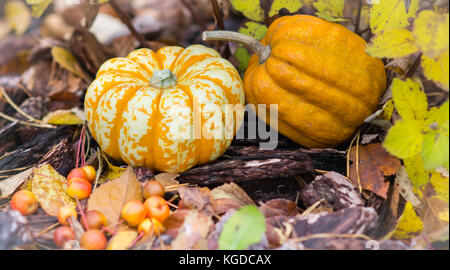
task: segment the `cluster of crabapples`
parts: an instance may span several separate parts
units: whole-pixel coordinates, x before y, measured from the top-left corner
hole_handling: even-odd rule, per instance
[[[73,169],[67,177],[68,185],[67,192],[71,197],[80,199],[84,199],[90,196],[91,190],[91,182],[95,179],[96,173],[95,169],[91,166],[85,166],[85,167]],[[14,194],[11,200],[11,205],[12,209],[19,211],[24,216],[33,214],[38,210],[39,204],[36,198],[32,192],[24,189],[19,191]]]
[[[132,227],[138,227],[138,231],[140,235],[159,234],[164,230],[162,223],[170,214],[170,209],[167,201],[163,197],[165,193],[164,187],[158,182],[154,180],[146,181],[146,183],[143,188],[143,195],[145,199],[144,203],[140,200],[132,200],[126,203],[123,207],[121,213],[122,218]]]
[[[170,209],[167,202],[163,197],[165,193],[164,187],[154,179],[146,182],[143,188],[143,193],[145,200],[144,204],[139,200],[133,200],[126,203],[121,210],[122,219],[127,222],[129,226],[134,227],[138,226],[138,231],[141,236],[146,235],[159,234],[164,230],[162,223],[170,214]],[[81,221],[86,229],[80,239],[80,246],[85,249],[90,250],[101,250],[106,248],[107,244],[107,238],[104,232],[109,232],[106,218],[100,211],[94,210],[88,210],[85,214]],[[70,217],[77,218],[78,214],[73,208],[66,206],[60,208],[58,212],[58,220],[61,226],[54,231],[54,241],[57,246],[61,248],[69,241],[76,238],[75,234],[70,225]],[[73,196],[84,198],[88,197],[90,192],[86,192],[83,185],[77,185],[72,188]],[[73,178],[68,187],[68,194],[71,186],[77,178]]]

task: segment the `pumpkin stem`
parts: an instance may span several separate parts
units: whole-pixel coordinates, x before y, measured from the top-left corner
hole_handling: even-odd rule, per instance
[[[205,41],[213,40],[228,41],[236,42],[246,47],[258,55],[260,59],[260,63],[264,63],[269,57],[271,53],[270,46],[265,46],[261,44],[258,40],[241,33],[234,32],[230,31],[204,31],[202,37],[202,39]]]
[[[177,77],[170,71],[172,70],[159,70],[154,72],[150,80],[150,85],[155,88],[164,89],[169,88],[176,85],[177,83]]]

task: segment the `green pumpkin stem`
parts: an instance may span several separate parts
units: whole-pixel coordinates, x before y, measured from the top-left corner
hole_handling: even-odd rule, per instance
[[[159,70],[154,72],[150,80],[150,86],[155,87],[153,88],[164,89],[169,88],[175,86],[177,83],[177,77],[169,70]]]

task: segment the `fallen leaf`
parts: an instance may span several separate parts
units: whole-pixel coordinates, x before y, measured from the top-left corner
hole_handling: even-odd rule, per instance
[[[440,173],[436,171],[432,173],[430,180],[431,185],[432,185],[434,190],[439,198],[442,200],[449,202],[449,178],[448,176],[446,177]]]
[[[32,172],[34,168],[31,168],[27,170],[15,175],[8,178],[4,180],[0,181],[0,199],[6,198],[10,195],[20,186],[28,179]]]
[[[64,68],[73,73],[81,78],[85,78],[86,76],[83,72],[76,59],[74,55],[69,51],[61,47],[57,46],[53,46],[51,50],[51,54],[53,58],[53,60],[63,67]]]
[[[183,201],[183,205],[187,208],[194,209],[201,211],[207,215],[211,215],[214,213],[214,209],[212,205],[213,197],[209,188],[205,187],[199,188],[201,187],[180,187],[178,190],[180,197]]]
[[[385,176],[394,175],[399,169],[401,165],[400,160],[390,154],[383,148],[381,143],[375,143],[377,144],[361,145],[359,147],[358,166],[359,176],[362,188],[373,192],[386,199],[389,183],[385,181]],[[350,151],[350,160],[354,161],[350,168],[350,178],[355,185],[355,186],[359,186],[356,170],[356,147],[352,147]]]
[[[221,215],[232,209],[236,210],[242,207],[243,205],[232,199],[226,198],[220,198],[222,199],[217,199],[213,200],[213,205],[215,214],[217,215]]]
[[[214,227],[214,223],[211,218],[211,217],[206,215],[201,212],[195,210],[191,210],[185,217],[182,225],[179,229],[178,235],[171,243],[172,250],[184,250],[193,249],[200,241],[205,240],[209,233]]]
[[[394,237],[400,239],[407,239],[411,238],[423,231],[423,225],[422,221],[418,216],[415,211],[411,203],[407,202],[405,206],[404,210],[399,220],[394,233]]]
[[[266,222],[264,216],[255,205],[247,205],[235,212],[225,223],[218,239],[218,248],[222,250],[239,250],[246,249],[251,245],[260,242],[266,231]]]
[[[104,152],[102,151],[100,151],[100,156],[106,161],[108,169],[107,169],[105,173],[103,173],[98,182],[100,183],[104,183],[110,180],[115,179],[121,176],[123,172],[127,170],[126,168],[122,168],[117,166],[112,165],[108,159],[108,158]]]
[[[252,205],[256,205],[253,201],[247,194],[243,189],[233,182],[230,182],[217,187],[211,190],[212,195],[215,200],[222,199],[230,199],[235,201],[241,205],[242,206],[243,206],[251,204]]]
[[[163,222],[163,227],[166,228],[166,234],[171,235],[175,239],[178,233],[178,230],[182,225],[187,214],[194,210],[184,209],[179,209],[173,213],[166,219]]]
[[[95,189],[90,196],[88,202],[88,210],[97,210],[103,213],[107,220],[108,224],[114,224],[118,222],[120,218],[123,205],[127,202],[133,200],[142,200],[142,190],[140,182],[138,182],[134,173],[132,167],[128,167],[125,172],[122,173],[119,178],[109,181]]]
[[[414,191],[413,185],[404,166],[402,166],[399,170],[396,175],[396,183],[400,186],[400,190],[399,192],[405,200],[409,201],[414,207],[419,207],[422,203],[418,197],[416,195]]]
[[[179,175],[180,174],[170,173],[161,173],[154,176],[155,180],[159,182],[163,187],[165,187],[173,185],[178,185],[179,183],[179,181],[175,180]]]
[[[259,210],[263,213],[266,218],[276,216],[293,216],[297,214],[298,214],[297,207],[297,205],[292,201],[284,199],[273,199],[269,201],[268,201],[259,207]]]
[[[131,243],[137,238],[138,234],[136,230],[134,230],[128,229],[130,230],[125,230],[117,232],[108,242],[106,249],[107,250],[124,250],[128,249]]]
[[[49,124],[60,125],[79,125],[83,124],[84,113],[80,110],[76,108],[69,110],[59,110],[51,112],[44,117],[43,121]]]
[[[67,187],[67,181],[65,177],[61,175],[48,164],[44,164],[39,167],[35,168],[32,173],[32,179],[31,184],[32,192],[35,196],[41,207],[45,212],[51,216],[57,216],[58,209],[64,206],[70,206],[74,208],[76,207],[76,203],[74,199],[69,196],[66,191]]]
[[[17,35],[21,35],[26,32],[31,23],[31,13],[28,8],[23,2],[19,1],[8,1],[4,7],[5,9],[5,14],[11,28],[15,31]]]

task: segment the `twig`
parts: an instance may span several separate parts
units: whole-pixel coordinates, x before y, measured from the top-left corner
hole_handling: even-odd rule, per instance
[[[225,30],[225,27],[223,19],[221,15],[219,6],[217,2],[217,0],[211,0],[211,4],[212,4],[214,18],[216,19],[217,25],[220,30]]]
[[[217,23],[218,28],[221,30],[225,30],[225,26],[222,15],[221,16],[220,8],[217,2],[217,0],[211,0],[211,2],[213,10],[213,15]],[[228,42],[226,42],[225,45],[224,49],[220,52],[222,56],[222,57],[227,58],[232,55],[231,54],[231,53]],[[220,43],[216,42],[216,47],[220,47],[217,45]]]
[[[42,124],[46,124],[46,123],[33,117],[26,113],[17,105],[14,102],[9,96],[6,92],[3,87],[0,87],[0,92],[1,94],[10,106],[12,106],[16,111],[29,120],[34,122]]]
[[[128,15],[122,10],[115,0],[111,0],[108,2],[117,14],[122,22],[126,25],[135,38],[139,41],[140,45],[140,47],[153,49],[148,43],[144,37],[144,36],[137,32],[137,31],[132,24],[130,19]]]
[[[192,7],[190,3],[186,0],[181,0],[181,1],[183,4],[189,11],[192,17],[196,22],[196,23],[204,29],[207,29],[207,25],[200,19],[195,11]]]
[[[358,5],[358,10],[355,23],[355,28],[354,32],[357,34],[359,34],[360,21],[362,8],[363,4],[363,1],[361,0],[359,0]]]
[[[324,238],[353,238],[351,239],[357,238],[361,238],[369,241],[373,239],[363,234],[346,234],[328,233],[316,233],[318,234],[313,234],[302,237],[292,239],[292,241],[298,242],[302,242],[313,239]]]
[[[43,124],[28,122],[22,121],[13,117],[7,115],[1,112],[0,113],[0,117],[1,117],[12,122],[17,122],[23,125],[36,127],[43,128],[56,128],[55,126],[47,124]]]
[[[413,63],[409,70],[408,71],[405,76],[405,78],[410,78],[412,77],[419,66],[421,59],[422,53],[420,53],[416,58]]]
[[[359,144],[360,134],[360,130],[358,130],[356,142],[356,174],[357,176],[358,186],[360,193],[362,193],[362,189],[360,176],[359,171]]]

